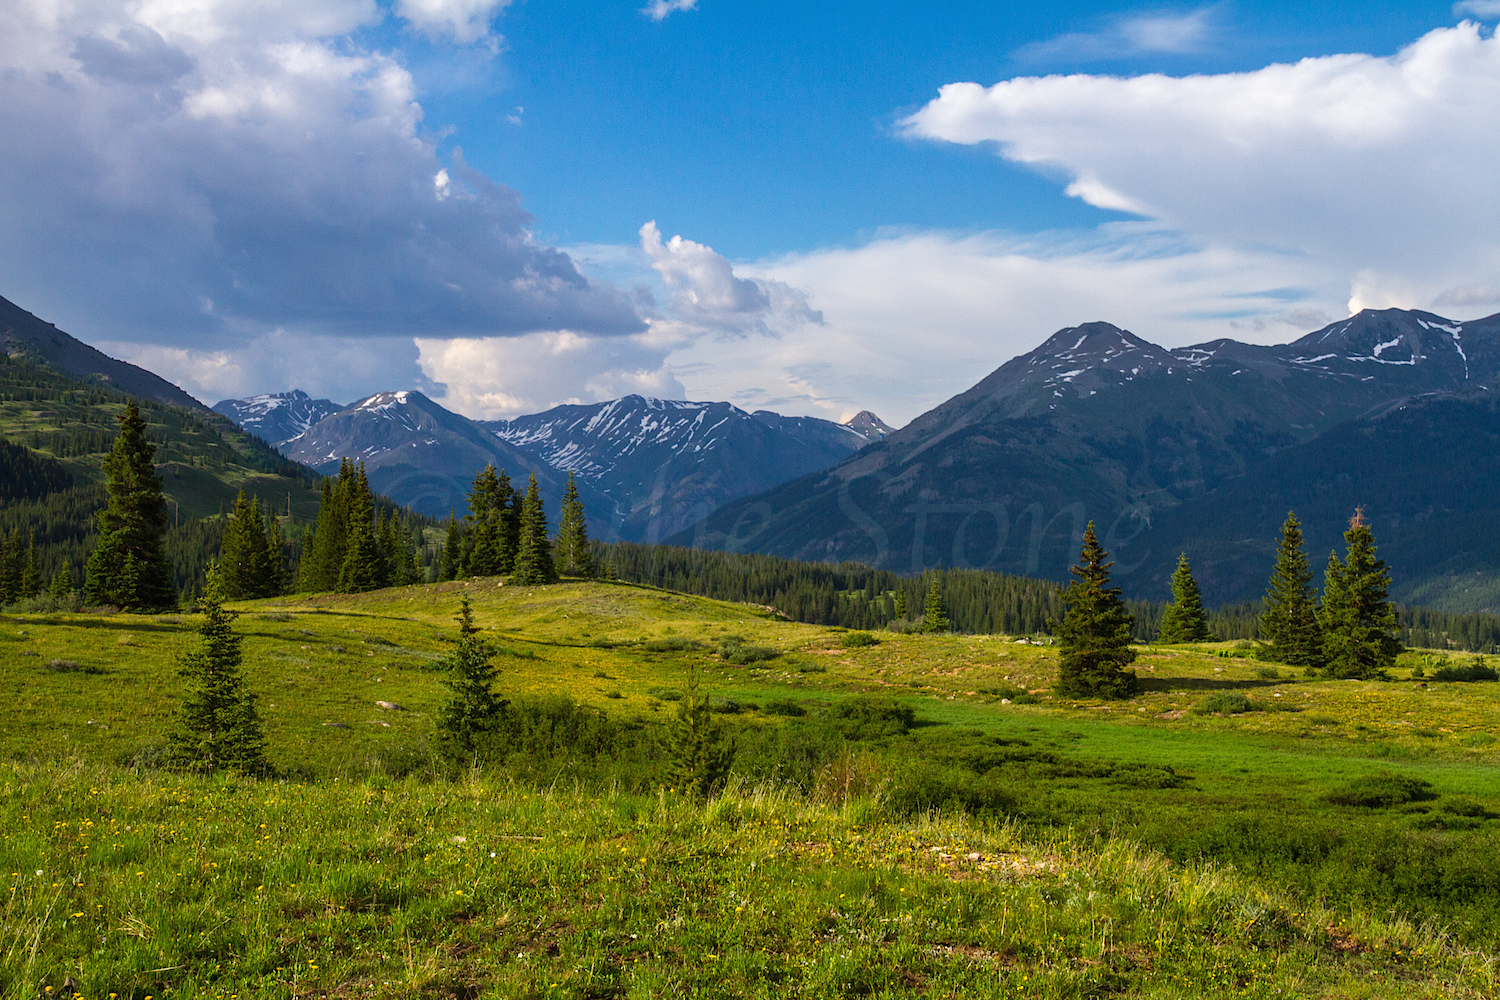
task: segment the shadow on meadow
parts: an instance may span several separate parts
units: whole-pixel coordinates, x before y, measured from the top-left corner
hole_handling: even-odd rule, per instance
[[[1147,674],[1140,677],[1140,691],[1146,692],[1195,691],[1219,691],[1284,687],[1295,682],[1293,678],[1266,679],[1237,679],[1178,676],[1167,677]]]

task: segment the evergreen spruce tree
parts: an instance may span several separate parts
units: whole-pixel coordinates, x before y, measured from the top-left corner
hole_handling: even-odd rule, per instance
[[[338,589],[340,575],[347,552],[349,517],[348,502],[354,479],[353,464],[344,458],[336,479],[324,478],[322,496],[310,548],[305,548],[299,573],[298,590],[305,592],[333,591]]]
[[[225,597],[222,578],[217,566],[210,567],[200,605],[204,618],[199,630],[201,647],[182,656],[180,672],[188,687],[169,738],[168,761],[175,766],[194,771],[209,772],[232,769],[249,774],[261,774],[267,770],[263,729],[255,706],[256,696],[247,690],[241,666],[241,639],[232,626],[239,613],[223,608]]]
[[[1294,512],[1289,512],[1278,545],[1276,562],[1264,598],[1265,609],[1259,618],[1259,627],[1268,644],[1262,655],[1268,659],[1316,671],[1324,666],[1322,635],[1312,583],[1313,573],[1303,548],[1303,534]]]
[[[451,581],[460,578],[462,559],[462,538],[454,511],[450,509],[445,543],[442,554],[439,575],[439,581]]]
[[[393,515],[391,522],[391,549],[389,553],[391,572],[389,584],[393,586],[407,586],[423,582],[425,578],[421,567],[418,563],[408,518],[399,518]]]
[[[278,518],[273,512],[265,521],[265,549],[267,564],[267,576],[264,596],[277,596],[288,592],[289,571],[284,553],[286,539]]]
[[[1134,619],[1126,610],[1118,588],[1110,587],[1108,554],[1097,541],[1093,523],[1089,522],[1084,537],[1079,564],[1069,569],[1074,578],[1061,596],[1068,609],[1060,623],[1049,620],[1048,625],[1059,639],[1061,666],[1056,692],[1067,696],[1113,698],[1127,697],[1138,689],[1138,681],[1134,672],[1122,669],[1135,659],[1135,651],[1129,648]]]
[[[347,543],[343,562],[339,574],[337,590],[343,593],[356,593],[369,591],[384,586],[388,574],[377,541],[372,496],[362,463],[360,462],[348,498]]]
[[[278,593],[280,556],[279,545],[273,555],[258,497],[253,503],[240,491],[235,501],[225,533],[221,551],[220,570],[225,596],[231,600],[269,597]]]
[[[133,400],[119,418],[120,431],[103,465],[108,502],[105,509],[98,512],[99,538],[87,562],[86,601],[93,605],[111,605],[130,610],[159,610],[174,604],[176,593],[171,570],[163,549],[167,518],[161,480],[154,473],[155,446],[146,436],[146,423]]]
[[[1331,553],[1326,573],[1322,608],[1319,613],[1327,673],[1334,677],[1368,679],[1380,677],[1393,665],[1402,647],[1396,638],[1397,617],[1387,597],[1390,575],[1383,561],[1377,558],[1373,535],[1361,509],[1357,508],[1344,535],[1347,545],[1346,557],[1341,564],[1336,553]]]
[[[25,553],[25,561],[19,584],[19,596],[23,599],[34,597],[40,594],[43,589],[43,585],[38,554],[33,535],[29,541]]]
[[[522,506],[520,522],[520,539],[511,580],[514,584],[532,585],[554,583],[558,579],[553,562],[543,502],[534,472],[530,478]]]
[[[477,475],[468,494],[470,512],[466,517],[467,530],[464,535],[467,544],[463,565],[464,575],[481,576],[501,575],[512,570],[515,553],[509,533],[509,520],[512,515],[513,496],[509,478],[503,470],[497,471],[493,464],[487,464]]]
[[[1160,622],[1159,641],[1164,643],[1203,642],[1212,638],[1207,615],[1202,602],[1200,589],[1192,574],[1186,555],[1182,553],[1171,581],[1171,588],[1174,603],[1164,609]]]
[[[594,575],[592,552],[588,537],[585,512],[574,482],[574,474],[570,469],[561,508],[554,560],[560,573],[571,576],[589,578]]]
[[[55,605],[59,607],[70,603],[74,596],[74,588],[71,574],[65,566],[55,573],[48,591],[48,596]]]
[[[904,584],[898,584],[896,588],[896,592],[894,609],[895,619],[899,621],[906,621],[908,614],[908,606],[906,597]]]
[[[474,623],[469,599],[463,596],[457,618],[459,629],[458,640],[447,664],[449,675],[446,683],[452,695],[439,716],[439,741],[445,756],[454,761],[472,760],[483,751],[498,726],[507,703],[496,694],[493,686],[497,671],[493,663],[494,650],[479,635],[479,629]]]
[[[711,716],[707,696],[702,687],[699,671],[696,665],[690,668],[686,689],[678,707],[677,717],[667,735],[664,755],[668,763],[667,780],[670,787],[692,797],[705,798],[721,787],[727,778],[733,755],[733,748]]]
[[[920,631],[926,633],[947,632],[950,628],[950,623],[946,613],[942,593],[937,580],[931,583],[926,599],[923,618],[921,622]]]

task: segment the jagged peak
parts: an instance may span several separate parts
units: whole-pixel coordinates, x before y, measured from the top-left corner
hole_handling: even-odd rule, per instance
[[[841,424],[856,432],[868,437],[873,435],[882,438],[896,431],[871,411],[863,410]]]

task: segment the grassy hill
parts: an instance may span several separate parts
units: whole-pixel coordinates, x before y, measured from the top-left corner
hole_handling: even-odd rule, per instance
[[[617,583],[521,588],[478,580],[345,596],[317,595],[243,604],[239,628],[280,780],[194,779],[153,769],[178,691],[173,659],[195,641],[193,616],[7,616],[0,623],[0,818],[11,885],[0,942],[0,998],[23,998],[74,975],[83,996],[828,996],[1488,996],[1500,985],[1500,797],[1494,729],[1500,686],[1412,679],[1411,667],[1440,665],[1410,653],[1391,683],[1335,682],[1275,675],[1227,645],[1141,649],[1142,697],[1112,705],[1053,699],[1046,689],[1057,668],[1050,647],[993,636],[894,636],[861,647],[844,630],[789,622],[764,609]],[[500,650],[501,686],[525,724],[509,755],[488,769],[453,776],[428,752],[460,595]],[[656,739],[696,664],[739,748],[729,790],[701,805],[662,791]],[[1239,695],[1250,712],[1196,712]]]

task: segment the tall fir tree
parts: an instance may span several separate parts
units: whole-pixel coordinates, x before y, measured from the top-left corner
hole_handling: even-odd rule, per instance
[[[440,581],[451,581],[459,578],[462,561],[462,538],[454,511],[450,509],[445,541],[443,549],[438,577]]]
[[[362,462],[360,463],[353,479],[348,499],[348,541],[339,575],[337,590],[343,593],[358,593],[376,589],[385,585],[388,573],[378,542],[372,495]]]
[[[1171,581],[1173,603],[1163,610],[1159,630],[1159,641],[1164,644],[1207,641],[1212,638],[1208,617],[1203,605],[1199,586],[1192,574],[1186,555],[1182,553]]]
[[[39,558],[34,535],[29,538],[25,554],[25,560],[19,584],[19,596],[24,599],[38,596],[42,591],[43,585]]]
[[[72,575],[67,566],[57,570],[48,591],[48,597],[52,600],[53,604],[59,608],[71,602],[75,592]]]
[[[712,717],[707,694],[702,688],[700,671],[695,665],[690,668],[685,692],[678,704],[677,717],[668,732],[663,750],[667,765],[667,780],[670,787],[691,797],[704,798],[721,788],[727,779],[733,755],[733,747]]]
[[[571,576],[589,578],[594,576],[593,556],[588,536],[585,511],[574,482],[574,473],[570,470],[561,506],[554,561],[560,573]]]
[[[528,585],[550,584],[557,581],[557,574],[553,562],[546,517],[536,475],[532,473],[523,501],[520,520],[520,539],[511,579],[513,583]]]
[[[1073,579],[1061,596],[1068,608],[1061,622],[1047,622],[1059,641],[1061,662],[1057,693],[1068,696],[1112,698],[1124,698],[1136,692],[1139,683],[1134,671],[1127,671],[1123,668],[1135,660],[1136,652],[1129,647],[1135,619],[1126,611],[1119,588],[1110,586],[1108,554],[1097,541],[1093,523],[1089,522],[1084,535],[1079,564],[1070,569]]]
[[[1262,655],[1267,659],[1315,671],[1324,667],[1322,632],[1318,619],[1312,570],[1303,548],[1303,534],[1294,512],[1289,512],[1283,526],[1275,563],[1264,600],[1265,609],[1259,618],[1259,629],[1268,642]]]
[[[941,589],[937,580],[932,580],[926,599],[924,609],[924,615],[921,621],[920,632],[927,633],[947,632],[950,628],[950,622],[946,610]]]
[[[451,694],[438,718],[439,740],[443,755],[454,761],[471,761],[484,752],[490,739],[498,727],[507,702],[499,697],[493,686],[498,671],[493,662],[494,650],[479,635],[480,630],[474,623],[470,600],[464,596],[456,619],[460,631],[454,649],[447,662],[448,676],[445,682]]]
[[[237,497],[225,530],[219,565],[225,596],[230,599],[248,599],[270,597],[279,593],[282,576],[280,546],[274,546],[258,498],[251,502],[241,490]]]
[[[514,551],[510,548],[505,523],[512,501],[509,479],[503,470],[497,471],[493,464],[487,464],[477,475],[468,494],[470,511],[465,520],[467,524],[464,576],[495,576],[508,572],[514,561]]]
[[[187,684],[184,699],[169,735],[167,759],[174,766],[198,772],[212,772],[231,769],[250,774],[262,774],[268,770],[263,729],[256,707],[256,696],[247,689],[242,667],[241,638],[232,626],[239,613],[223,608],[225,596],[222,578],[217,566],[210,566],[200,606],[204,619],[199,629],[202,644],[182,657],[179,672]]]
[[[894,614],[895,620],[902,621],[906,620],[909,612],[906,596],[904,584],[897,583],[894,606]]]
[[[1347,679],[1370,679],[1380,677],[1393,665],[1402,647],[1396,638],[1397,616],[1387,598],[1390,576],[1384,562],[1376,558],[1376,545],[1362,509],[1357,508],[1344,535],[1348,550],[1342,563],[1336,553],[1331,553],[1326,573],[1323,600],[1319,615],[1326,661],[1324,669],[1330,676]]]
[[[98,513],[99,538],[88,560],[84,599],[91,605],[112,605],[129,610],[159,610],[175,604],[176,594],[171,568],[164,551],[167,515],[161,480],[154,472],[155,445],[146,437],[146,423],[133,399],[119,418],[120,430],[103,465],[108,506]]]
[[[310,546],[305,547],[299,573],[298,590],[305,592],[333,591],[337,589],[347,546],[348,522],[348,496],[353,479],[353,464],[343,459],[336,479],[325,478],[322,487],[322,496]]]

